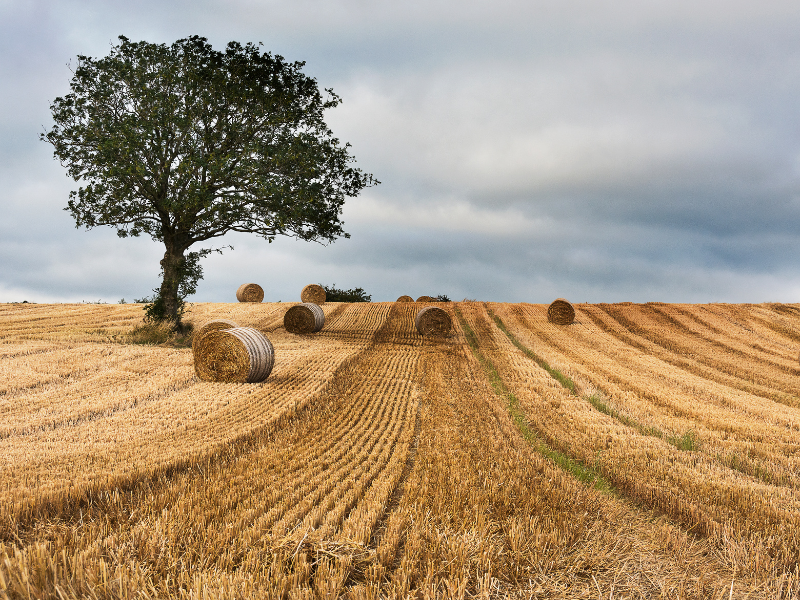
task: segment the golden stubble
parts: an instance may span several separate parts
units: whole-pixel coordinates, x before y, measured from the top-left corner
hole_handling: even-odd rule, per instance
[[[790,448],[796,436],[779,428],[794,417],[786,362],[799,321],[783,312],[778,326],[767,326],[770,307],[657,307],[676,322],[652,314],[639,320],[637,308],[576,306],[576,322],[566,327],[547,323],[546,306],[489,304],[518,338],[579,384],[574,396],[509,342],[482,303],[457,303],[508,390],[516,395],[529,423],[547,443],[596,468],[617,488],[615,493],[600,492],[555,465],[525,439],[509,413],[508,398],[493,388],[455,321],[451,338],[424,339],[415,329],[416,303],[324,304],[325,330],[311,336],[290,335],[281,327],[290,303],[191,305],[189,318],[197,324],[221,318],[266,332],[276,348],[275,370],[263,384],[214,384],[196,381],[189,349],[125,345],[112,340],[138,322],[130,306],[0,308],[0,512],[0,596],[40,598],[254,598],[271,597],[696,598],[797,596],[799,582],[790,562],[797,511]],[[687,452],[594,409],[583,396],[599,392],[615,408],[657,430],[678,435],[691,426],[700,440],[700,450]],[[774,374],[780,399],[757,393]],[[726,457],[738,451],[751,462],[733,468]],[[613,319],[613,310],[623,310],[630,320]],[[765,470],[785,478],[768,483]]]

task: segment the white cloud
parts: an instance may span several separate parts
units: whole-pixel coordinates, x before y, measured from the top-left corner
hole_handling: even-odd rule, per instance
[[[207,36],[217,49],[229,40],[265,42],[265,49],[308,63],[304,71],[345,98],[326,118],[337,136],[351,144],[359,166],[385,183],[346,203],[344,220],[353,237],[327,248],[283,239],[270,246],[254,236],[230,236],[237,251],[208,257],[197,300],[223,301],[245,280],[263,281],[268,298],[289,300],[311,280],[365,288],[378,299],[392,299],[401,294],[446,293],[452,296],[547,302],[559,294],[578,300],[747,300],[796,298],[800,269],[792,260],[800,240],[800,148],[797,98],[800,91],[800,6],[793,0],[759,3],[740,0],[678,1],[511,0],[485,1],[248,0],[104,3],[96,1],[34,2],[0,0],[0,209],[0,299],[113,299],[145,295],[156,285],[161,248],[155,241],[118,240],[110,229],[78,232],[63,207],[72,184],[36,134],[48,123],[48,103],[66,91],[70,75],[64,64],[79,53],[102,57],[119,34],[164,44],[194,33]]]
[[[692,94],[695,87],[713,72],[714,65],[700,61],[687,64],[677,60],[605,55],[576,57],[545,63],[498,64],[487,62],[418,73],[363,73],[337,90],[346,100],[329,118],[337,134],[352,142],[359,155],[368,156],[368,168],[425,181],[440,188],[483,194],[522,190],[532,192],[627,184],[634,180],[683,174],[751,151],[753,143],[762,147],[762,131],[748,122],[746,109],[725,98],[699,99]]]
[[[370,193],[347,201],[343,216],[344,222],[364,226],[378,225],[389,226],[395,229],[412,229],[468,233],[494,237],[513,237],[527,235],[543,235],[551,228],[552,222],[548,217],[530,218],[517,209],[511,208],[496,210],[477,207],[465,201],[454,198],[426,198],[422,202],[417,198],[394,198],[388,201]]]

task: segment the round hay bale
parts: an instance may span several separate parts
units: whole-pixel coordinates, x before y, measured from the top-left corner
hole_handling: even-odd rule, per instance
[[[241,284],[236,293],[236,297],[239,302],[248,302],[261,303],[264,298],[264,291],[260,285],[253,283]]]
[[[416,302],[435,302],[436,300],[435,298],[428,296],[421,296],[416,299]]]
[[[324,326],[325,318],[323,310],[317,304],[309,302],[296,305],[292,307],[285,313],[284,320],[284,326],[287,332],[301,334],[315,333],[321,330]]]
[[[396,301],[397,302],[414,302],[413,298],[412,297],[407,295],[404,295],[399,297]]]
[[[268,377],[274,365],[274,349],[269,340],[257,329],[246,327],[237,327],[229,329],[210,331],[199,341],[194,352],[194,365],[197,376],[206,381],[233,383],[255,383],[263,381]]]
[[[199,328],[194,330],[192,334],[192,348],[193,352],[196,352],[196,346],[205,335],[213,331],[219,331],[239,327],[238,324],[230,320],[224,319],[215,319],[205,323]]]
[[[439,307],[427,307],[420,310],[417,314],[415,320],[416,328],[421,335],[426,336],[445,336],[449,334],[452,328],[452,321],[450,315],[443,309]]]
[[[561,297],[551,303],[548,309],[548,321],[560,325],[569,325],[574,321],[575,315],[575,310],[571,303]]]
[[[315,284],[312,284],[305,286],[301,292],[301,303],[312,303],[320,305],[326,302],[326,294],[325,290],[322,286]]]

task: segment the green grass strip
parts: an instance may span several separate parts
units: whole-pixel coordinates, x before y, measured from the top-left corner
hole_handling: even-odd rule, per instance
[[[495,315],[487,306],[486,308],[489,314],[496,324],[515,346],[545,370],[565,388],[569,390],[572,395],[578,396],[578,394],[575,383],[570,377],[551,367],[545,360],[523,344],[508,330],[502,321],[499,316]]]
[[[592,486],[598,490],[614,494],[614,488],[596,469],[568,456],[564,453],[550,447],[529,425],[524,411],[521,407],[518,399],[504,384],[494,364],[480,350],[477,336],[465,319],[457,306],[454,311],[464,331],[469,347],[484,370],[495,393],[507,400],[509,413],[515,425],[526,441],[532,445],[535,450],[553,462],[563,470],[568,472],[581,481]]]
[[[609,416],[634,429],[641,434],[662,439],[679,449],[685,451],[697,451],[700,447],[700,442],[693,431],[688,431],[681,436],[671,436],[654,427],[646,426],[608,406],[598,395],[582,395],[582,398],[588,402],[598,411]],[[573,395],[579,396],[575,383],[570,377],[553,368],[542,358],[521,342],[505,325],[499,316],[498,316],[486,305],[486,310],[499,329],[503,332],[514,345],[546,371]]]

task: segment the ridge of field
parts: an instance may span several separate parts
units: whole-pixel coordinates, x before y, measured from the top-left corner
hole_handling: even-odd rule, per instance
[[[576,324],[564,327],[547,323],[546,306],[466,302],[441,304],[453,316],[454,334],[444,339],[423,339],[413,328],[417,306],[400,303],[326,303],[326,327],[316,335],[287,335],[281,320],[293,303],[192,304],[188,319],[196,323],[223,317],[266,332],[276,350],[276,370],[261,384],[212,384],[195,379],[190,349],[124,344],[124,334],[141,321],[141,305],[0,305],[0,598],[411,598],[643,598],[800,597],[798,469],[800,388],[792,380],[800,337],[800,310],[787,305],[576,305]],[[519,403],[523,421],[549,446],[602,473],[618,492],[602,493],[556,465],[522,434],[508,398],[489,383],[488,363]],[[691,432],[699,447],[685,451],[669,440]],[[556,370],[574,384],[574,393],[552,377]],[[455,312],[475,334],[469,344]]]

